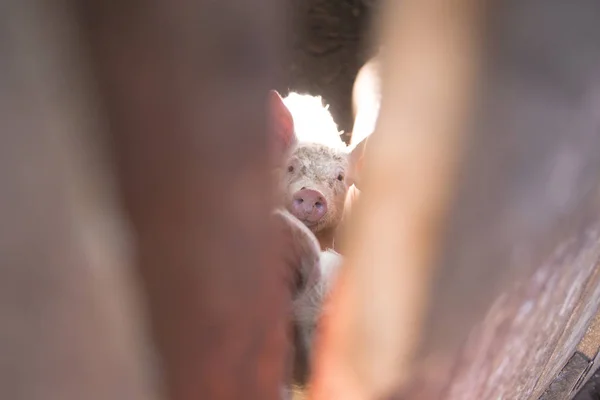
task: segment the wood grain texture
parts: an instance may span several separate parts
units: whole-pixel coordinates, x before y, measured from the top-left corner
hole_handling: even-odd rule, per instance
[[[486,66],[480,86],[480,101],[473,123],[473,131],[461,172],[461,177],[447,229],[445,250],[441,260],[423,346],[420,377],[407,397],[457,399],[503,398],[508,399],[537,399],[572,355],[598,307],[598,241],[600,117],[599,110],[600,33],[595,22],[600,10],[595,2],[564,3],[533,1],[505,2],[490,7],[487,23]],[[432,395],[430,382],[439,382],[439,392]]]
[[[409,368],[394,370],[402,387],[392,398],[447,399],[538,399],[573,354],[598,308],[600,293],[598,287],[600,172],[600,28],[596,22],[600,8],[591,0],[573,3],[530,1],[489,2],[484,22],[484,69],[477,83],[478,101],[465,128],[469,132],[446,217],[441,247],[432,278],[419,347]],[[377,318],[364,318],[352,328],[359,330],[362,322],[377,337],[377,329],[389,330],[385,335],[402,337],[415,326],[394,327],[389,321],[380,324],[384,309],[400,307],[391,295],[377,307]],[[331,375],[341,393],[344,389],[357,398],[370,398],[358,368],[341,380],[342,372]],[[394,171],[405,167],[404,174],[417,176],[418,164],[399,158],[398,164],[386,163],[387,180],[394,183]],[[323,354],[330,351],[348,331],[343,330],[330,321],[332,341],[323,343]],[[449,18],[459,12],[429,3],[430,11]],[[383,78],[382,120],[386,101],[392,102],[392,92]],[[395,125],[397,135],[417,135],[418,129],[407,132],[401,122]],[[372,368],[388,356],[370,358],[361,368]],[[396,73],[402,70],[389,59],[382,66]],[[407,270],[406,258],[396,257],[397,268]],[[390,274],[381,291],[389,290],[396,277]],[[403,185],[405,197],[420,185]],[[357,302],[366,301],[366,293],[353,292]],[[408,242],[423,232],[417,231],[402,237]],[[365,347],[365,353],[380,348],[381,342]],[[422,284],[409,274],[403,276],[414,285]],[[394,126],[381,123],[378,129],[393,131]],[[402,115],[402,103],[396,103],[395,115]],[[386,159],[383,144],[377,162]],[[432,105],[432,119],[442,112]],[[342,294],[344,285],[351,284],[342,280],[337,288]],[[340,313],[353,311],[339,303]],[[332,371],[343,371],[342,366],[329,365]],[[428,245],[435,249],[435,238],[431,235]],[[373,256],[370,268],[379,268]],[[414,296],[413,307],[423,298]],[[389,141],[385,151],[395,151]],[[391,222],[380,221],[379,229]],[[384,244],[377,250],[385,252]]]
[[[349,225],[347,259],[331,298],[331,307],[336,311],[324,321],[322,341],[319,345],[314,384],[311,388],[311,399],[374,399],[389,394],[399,384],[410,381],[414,359],[430,298],[431,279],[439,252],[446,217],[463,140],[465,119],[469,114],[478,64],[478,4],[470,1],[458,1],[448,10],[438,1],[390,1],[382,29],[385,49],[382,53],[382,104],[377,126],[366,149],[360,199],[353,207],[353,220]]]

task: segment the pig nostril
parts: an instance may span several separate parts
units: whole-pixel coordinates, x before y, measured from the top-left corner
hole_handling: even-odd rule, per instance
[[[318,202],[315,203],[315,205],[318,209],[319,208],[322,206],[322,203],[318,201]]]
[[[305,190],[306,188],[307,187],[303,187],[299,190]]]

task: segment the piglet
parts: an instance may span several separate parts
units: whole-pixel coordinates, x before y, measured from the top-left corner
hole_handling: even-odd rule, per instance
[[[308,381],[312,359],[312,349],[317,326],[322,313],[323,304],[340,266],[342,261],[341,256],[332,250],[321,251],[318,243],[313,233],[293,215],[284,209],[278,209],[273,212],[275,225],[282,240],[281,257],[285,262],[285,278],[292,292],[292,344],[288,359],[287,381],[282,387],[282,398],[286,399],[290,397],[294,391],[302,391]]]
[[[357,180],[364,146],[362,142],[349,150],[341,140],[336,128],[331,125],[332,120],[328,111],[323,107],[319,98],[292,93],[284,100],[275,90],[269,93],[269,104],[272,128],[275,136],[273,145],[277,156],[276,166],[274,170],[279,187],[279,203],[307,227],[316,236],[322,250],[335,249],[335,239],[338,227],[343,216],[345,200],[349,189]]]

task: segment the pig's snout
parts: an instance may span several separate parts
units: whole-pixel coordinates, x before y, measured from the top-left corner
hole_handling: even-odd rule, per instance
[[[304,188],[302,188],[293,195],[292,208],[292,214],[302,221],[310,224],[318,222],[327,212],[327,203],[323,194],[318,191]]]

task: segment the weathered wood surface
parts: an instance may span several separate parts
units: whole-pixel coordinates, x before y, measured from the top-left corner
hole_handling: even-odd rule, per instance
[[[285,273],[274,252],[279,242],[268,225],[275,200],[268,171],[266,102],[268,90],[276,85],[274,69],[283,29],[281,2],[264,0],[250,2],[208,1],[185,2],[158,1],[142,5],[134,1],[111,3],[99,1],[86,2],[82,9],[96,74],[109,118],[123,200],[136,237],[139,270],[148,300],[155,341],[160,355],[170,399],[279,399],[284,366],[287,321],[290,299]]]
[[[472,109],[472,119],[465,129],[471,133],[467,140],[441,245],[420,344],[407,378],[405,368],[398,371],[398,383],[406,382],[395,398],[444,399],[538,399],[572,355],[595,313],[600,299],[598,260],[600,255],[600,70],[600,5],[592,2],[529,1],[491,2],[486,11],[482,76],[478,80],[478,105]],[[369,398],[376,385],[362,370],[375,368],[380,359],[370,360],[368,366],[348,367],[345,380],[335,382],[343,368],[333,364],[316,379],[330,380],[333,398],[350,386],[358,398]],[[331,321],[329,346],[366,325],[376,328],[370,334],[384,338],[392,332],[376,333],[383,325],[384,302],[376,310],[380,319],[358,318],[351,322]],[[441,2],[430,2],[422,9],[456,19],[460,13]],[[402,103],[388,91],[384,72],[382,118],[386,117],[385,101],[396,104],[395,115],[402,116]],[[400,41],[398,33],[383,38],[390,53]],[[400,279],[374,264],[371,274],[385,274],[389,280]],[[356,304],[367,300],[356,290],[347,303]],[[406,222],[390,214],[382,225]],[[383,68],[400,70],[390,56]],[[393,329],[392,333],[401,336],[414,326]],[[338,348],[337,361],[352,359]],[[388,163],[388,179],[400,167]],[[379,124],[378,130],[393,130],[393,124]],[[412,186],[405,185],[402,190],[415,197]],[[397,129],[398,136],[418,134]],[[388,241],[377,250],[387,252]],[[386,306],[398,307],[390,297]],[[343,280],[339,289],[353,284]],[[432,107],[432,118],[441,111]],[[402,283],[388,283],[400,290]],[[355,346],[366,345],[364,337]],[[417,167],[405,173],[417,174]],[[322,391],[314,398],[326,398]],[[332,351],[323,347],[323,356]],[[393,106],[388,105],[391,119]],[[403,271],[410,267],[397,265]],[[407,78],[404,85],[412,87]]]
[[[477,2],[457,1],[447,14],[438,11],[441,2],[422,2],[418,1],[388,2],[382,29],[384,50],[381,55],[382,91],[381,109],[377,126],[366,148],[363,176],[360,181],[361,194],[353,212],[348,234],[347,259],[331,301],[332,312],[324,322],[323,340],[319,345],[314,384],[311,395],[316,399],[384,399],[397,385],[410,383],[416,353],[429,303],[434,264],[438,257],[464,138],[464,124],[470,113],[479,62],[478,51],[480,8]]]
[[[441,353],[470,321],[461,317],[488,308],[487,315],[483,323],[473,330],[453,369],[451,381],[442,397],[446,399],[479,399],[484,398],[537,399],[571,356],[598,306],[600,299],[598,262],[600,253],[600,179],[600,27],[596,22],[600,12],[598,2],[531,1],[496,3],[489,8],[486,69],[480,88],[480,101],[447,234],[446,247],[424,344],[424,357]],[[496,297],[491,308],[488,303]]]
[[[76,27],[58,1],[53,8],[44,2],[3,1],[0,17],[0,225],[0,398],[15,400],[55,400],[158,399],[161,381],[152,375],[152,354],[145,331],[144,307],[139,302],[134,278],[127,267],[132,257],[109,176],[103,168],[106,164],[98,134],[97,107],[89,95],[87,75],[83,71]]]
[[[0,398],[15,400],[56,399],[154,399],[164,394],[171,399],[277,399],[283,374],[286,318],[289,292],[276,252],[277,242],[268,223],[272,202],[267,162],[266,93],[275,83],[271,71],[280,36],[279,2],[266,0],[257,2],[213,1],[140,3],[131,1],[109,3],[97,1],[58,3],[8,1],[2,8],[0,30],[1,199],[0,206],[0,316]],[[140,275],[143,279],[141,305],[131,294]],[[145,304],[149,309],[152,346],[147,346]],[[75,38],[83,38],[85,62],[81,62]],[[109,143],[106,159],[97,155],[98,143]],[[111,196],[113,173],[118,181],[116,196]],[[95,80],[90,84],[88,65]]]
[[[596,370],[589,378],[589,379],[580,391],[576,395],[573,399],[576,400],[594,400],[598,399],[598,395],[600,394],[600,371]]]
[[[571,393],[581,393],[590,392],[588,382],[592,380],[597,373],[600,366],[600,310],[599,310],[592,321],[589,325],[584,336],[577,347],[577,352],[580,353],[587,358],[590,362],[579,378],[572,390]],[[596,393],[600,396],[600,391]]]
[[[0,118],[3,125],[0,140],[0,316],[0,399],[153,399],[165,394],[169,399],[276,399],[284,369],[286,312],[289,299],[283,266],[273,250],[278,244],[267,223],[272,203],[268,174],[264,99],[268,89],[275,86],[272,70],[280,34],[278,2],[197,1],[183,4],[161,1],[140,5],[134,2],[80,2],[77,11],[59,3],[8,1],[0,15]],[[600,5],[593,1],[517,0],[491,4],[485,25],[485,64],[470,127],[470,133],[457,174],[428,181],[431,198],[445,199],[449,183],[453,202],[429,203],[439,235],[419,231],[421,258],[386,259],[387,268],[402,260],[428,269],[408,276],[389,269],[394,277],[381,291],[404,287],[423,303],[392,304],[395,299],[382,297],[380,305],[396,306],[407,314],[378,325],[378,315],[360,315],[371,318],[400,355],[403,369],[391,370],[390,356],[369,358],[369,336],[352,335],[369,361],[389,369],[370,389],[352,391],[357,399],[403,381],[397,398],[442,399],[538,399],[574,352],[600,300],[600,179]],[[379,148],[393,137],[395,102],[384,88],[383,113],[389,114]],[[88,81],[75,37],[84,38],[99,93]],[[434,159],[445,147],[439,143],[422,158],[451,166],[456,144],[451,137],[445,160]],[[399,188],[408,191],[417,180],[419,157],[414,157],[412,169]],[[411,240],[410,235],[387,237],[383,245],[402,250]],[[378,217],[390,229],[410,207]],[[384,163],[388,154],[378,162],[396,177],[401,176],[403,162]],[[396,192],[385,201],[396,198],[411,204],[405,192]],[[341,339],[349,330],[332,331],[331,339]],[[143,277],[141,303],[135,278]],[[426,10],[436,12],[436,2],[427,2]],[[401,88],[402,79],[395,78],[393,88]],[[391,58],[388,71],[402,58]],[[419,352],[410,340],[420,338]],[[108,139],[108,153],[99,151]],[[118,177],[115,194],[111,175]],[[360,360],[356,353],[344,360]],[[151,321],[147,329],[146,305]]]

